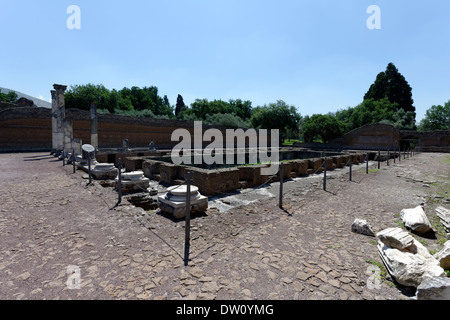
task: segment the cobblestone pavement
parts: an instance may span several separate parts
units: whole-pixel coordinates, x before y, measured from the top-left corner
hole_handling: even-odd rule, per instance
[[[328,300],[367,299],[400,300],[414,296],[414,290],[395,285],[389,278],[380,280],[367,270],[372,264],[366,261],[381,261],[377,252],[375,238],[352,233],[351,225],[355,218],[367,219],[376,231],[397,226],[401,209],[424,204],[427,214],[432,215],[433,204],[448,200],[448,194],[436,197],[443,183],[449,184],[448,156],[441,154],[421,154],[389,166],[383,164],[381,170],[367,174],[361,167],[355,168],[351,183],[343,172],[327,182],[327,191],[323,191],[319,178],[288,182],[283,200],[284,210],[278,209],[278,196],[266,198],[225,212],[210,208],[206,216],[192,218],[190,257],[189,267],[184,267],[184,224],[154,211],[145,212],[124,203],[116,208],[117,194],[110,188],[103,188],[96,182],[88,186],[81,172],[72,173],[72,169],[48,154],[0,154],[1,199],[0,210],[0,299],[8,300],[23,299],[76,299],[81,300],[104,299],[239,299],[268,300],[321,299]],[[426,239],[429,248],[438,248],[438,239]]]

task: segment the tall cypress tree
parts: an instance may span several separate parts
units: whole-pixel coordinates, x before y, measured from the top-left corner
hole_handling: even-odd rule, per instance
[[[412,89],[402,74],[398,70],[393,63],[389,63],[385,71],[378,74],[376,79],[367,92],[364,97],[364,100],[369,99],[380,100],[387,96],[390,102],[398,104],[398,109],[402,109],[405,111],[410,111],[414,112],[414,118],[416,117],[415,108],[413,104],[414,102],[412,98]]]
[[[179,93],[178,95],[176,104],[175,113],[176,117],[178,118],[178,117],[182,111],[186,110],[187,108],[184,102],[183,98]]]

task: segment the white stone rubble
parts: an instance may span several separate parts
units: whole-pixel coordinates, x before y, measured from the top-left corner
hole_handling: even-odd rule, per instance
[[[406,227],[418,233],[426,233],[432,230],[431,224],[422,207],[418,206],[419,207],[408,209],[404,209],[401,211],[400,216]]]

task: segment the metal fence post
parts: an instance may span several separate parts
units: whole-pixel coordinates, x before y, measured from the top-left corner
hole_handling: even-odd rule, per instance
[[[327,157],[325,153],[324,164],[324,171],[323,186],[323,190],[326,191],[326,187],[327,171]]]
[[[189,259],[190,237],[190,172],[186,172],[186,188],[187,186],[186,195],[186,204],[185,225],[185,245],[184,264],[186,266],[188,266]]]
[[[283,207],[283,198],[282,200],[283,194],[283,175],[284,177],[283,168],[283,163],[280,163],[280,183],[279,200],[279,208],[282,209]]]
[[[91,167],[91,156],[89,152],[88,155],[88,165],[89,179],[89,183],[90,185],[92,180]]]
[[[379,149],[378,156],[378,168],[379,170],[381,165],[380,164],[381,155],[381,152]]]
[[[350,155],[350,161],[349,176],[349,181],[352,181],[352,155]]]
[[[73,171],[74,175],[76,172],[76,166],[75,162],[76,162],[75,152],[73,148],[72,153],[72,157]]]
[[[119,158],[118,161],[118,182],[117,186],[118,192],[118,204],[120,204],[122,199],[122,169],[121,158]]]
[[[366,156],[366,174],[370,173],[369,172],[369,153],[367,153]]]

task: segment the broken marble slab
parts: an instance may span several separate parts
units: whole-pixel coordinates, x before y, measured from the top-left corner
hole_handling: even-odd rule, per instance
[[[434,256],[440,263],[440,265],[443,269],[448,270],[450,270],[450,241],[448,241],[444,244],[444,248],[441,251],[437,252]]]
[[[450,278],[442,277],[428,277],[430,278],[425,278],[422,282],[418,287],[414,299],[419,300],[450,300]]]
[[[433,257],[423,245],[413,238],[413,244],[404,250],[400,250],[389,246],[380,241],[377,246],[379,254],[390,275],[401,285],[417,288],[426,277],[446,277],[446,274],[444,270],[440,265],[439,261]]]
[[[402,250],[412,246],[414,243],[414,238],[407,232],[400,228],[388,228],[377,233],[377,238],[384,244],[390,247]]]
[[[352,232],[353,232],[369,236],[375,236],[375,234],[371,226],[366,220],[360,219],[355,219],[353,223],[351,228]]]
[[[450,231],[450,210],[444,207],[440,206],[435,209],[437,215],[440,219],[441,223],[443,224],[446,229],[447,233],[448,232]]]
[[[400,216],[402,220],[406,227],[418,233],[426,233],[432,230],[431,224],[422,207],[419,206],[415,208],[405,209],[401,210]]]

